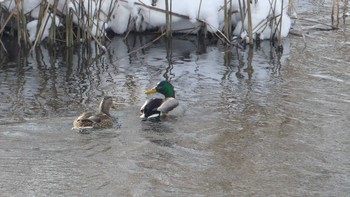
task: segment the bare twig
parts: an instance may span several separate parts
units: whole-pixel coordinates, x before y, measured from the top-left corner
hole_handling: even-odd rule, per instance
[[[143,49],[148,47],[150,46],[161,38],[166,35],[166,32],[163,32],[163,33],[153,40],[151,42],[147,43],[144,45],[136,49],[131,51],[124,56],[117,59],[114,61],[117,61],[121,59],[130,55],[131,54]]]

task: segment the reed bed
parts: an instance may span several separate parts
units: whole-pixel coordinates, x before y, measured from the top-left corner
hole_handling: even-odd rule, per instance
[[[58,9],[58,0],[53,1],[53,4],[49,4],[49,2],[44,0],[31,11],[25,11],[23,4],[24,4],[24,0],[4,0],[11,2],[10,5],[12,4],[11,9],[1,6],[0,11],[0,33],[1,37],[5,33],[16,32],[18,39],[18,45],[33,46],[41,43],[45,30],[49,29],[47,37],[48,43],[53,44],[56,42],[65,42],[67,47],[71,46],[76,42],[86,41],[87,42],[96,41],[99,45],[105,38],[106,31],[104,27],[105,23],[101,22],[100,18],[104,17],[107,22],[110,16],[109,13],[105,13],[100,9],[99,9],[98,1],[88,0],[88,5],[86,10],[84,6],[80,6],[83,2],[83,0],[71,1],[66,0],[62,10]],[[35,32],[34,40],[30,40],[30,36],[28,30],[28,25],[27,21],[37,21],[37,25],[34,32]],[[34,19],[31,15],[35,8],[38,13],[38,17]],[[110,4],[110,9],[113,9],[114,5]],[[98,8],[93,11],[92,7],[96,7]],[[69,1],[71,6],[67,6]]]
[[[35,8],[39,10],[38,19],[32,17],[30,12],[24,8],[24,0],[4,0],[12,3],[11,10],[1,5],[0,12],[0,36],[5,33],[12,34],[16,33],[19,45],[30,46],[34,47],[42,42],[45,34],[48,44],[53,44],[57,42],[63,42],[67,47],[71,47],[77,42],[88,42],[95,41],[98,45],[104,49],[103,43],[108,39],[106,36],[106,23],[111,20],[112,13],[118,3],[128,3],[128,0],[123,0],[111,1],[108,12],[102,9],[102,1],[94,0],[65,0],[64,6],[60,0],[49,1],[44,0]],[[223,5],[220,9],[224,14],[224,24],[222,29],[218,29],[212,34],[228,45],[232,45],[233,30],[235,29],[233,18],[233,14],[238,14],[242,21],[247,21],[248,25],[247,31],[242,27],[239,33],[247,32],[248,43],[252,45],[254,42],[253,38],[259,39],[259,33],[266,28],[271,28],[270,40],[277,43],[278,46],[282,46],[282,36],[281,36],[283,16],[278,10],[290,9],[291,5],[291,1],[285,6],[282,0],[278,5],[276,0],[270,0],[270,15],[265,19],[253,25],[252,8],[255,5],[249,0],[240,0],[238,9],[234,10],[232,5],[238,0],[224,0]],[[191,20],[189,16],[179,13],[173,12],[173,0],[169,0],[165,1],[165,9],[161,9],[152,5],[147,5],[140,0],[133,3],[136,5],[149,9],[153,12],[164,13],[165,17],[165,34],[162,33],[159,35],[171,38],[173,32],[172,27],[173,21],[173,17],[179,17],[183,19]],[[332,22],[337,26],[339,23],[340,0],[333,0],[332,13]],[[195,27],[193,30],[200,28],[204,35],[207,35],[207,27],[213,27],[199,17],[195,20],[200,23],[200,27]],[[35,31],[29,31],[27,27],[28,21],[33,21],[33,19],[37,20]],[[135,31],[135,21],[130,19],[128,32],[124,33],[126,37],[131,31]],[[198,17],[202,9],[199,7],[198,12]],[[35,32],[35,36],[29,35]],[[151,2],[156,4],[157,0]],[[202,6],[202,0],[199,5]],[[346,4],[349,0],[345,0]],[[45,32],[48,28],[49,32]],[[191,33],[191,29],[187,32]],[[260,0],[255,0],[254,3]]]

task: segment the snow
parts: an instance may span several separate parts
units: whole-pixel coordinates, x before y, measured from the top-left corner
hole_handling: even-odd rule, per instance
[[[288,35],[291,25],[291,21],[290,17],[286,14],[287,12],[287,7],[288,3],[284,2],[284,6],[281,12],[282,0],[260,0],[258,1],[253,1],[251,6],[252,20],[252,25],[254,40],[256,35],[256,34],[260,34],[260,39],[262,40],[270,38],[272,34],[279,30],[279,24],[280,16],[282,13],[282,20],[281,37],[285,37]],[[248,16],[246,16],[245,20],[241,20],[241,14],[237,13],[232,17],[234,18],[233,22],[235,27],[233,34],[242,38],[247,38],[248,24]],[[238,2],[233,6],[237,6],[236,11],[239,7]],[[271,7],[275,8],[277,9],[271,9]],[[274,16],[278,16],[275,19]]]
[[[131,14],[131,10],[117,3],[116,7],[113,10],[111,15],[111,19],[108,23],[109,28],[111,28],[113,32],[117,33],[118,34],[122,34],[128,31],[129,21]]]
[[[88,25],[91,32],[94,36],[104,36],[107,28],[118,34],[122,34],[131,30],[140,32],[152,29],[159,29],[164,30],[166,26],[166,17],[165,10],[166,0],[157,0],[155,5],[152,7],[152,0],[121,0],[117,1],[113,0],[82,0],[82,5],[80,5],[78,0],[58,0],[58,9],[62,14],[67,14],[67,10],[73,13],[73,22],[80,25],[83,28],[88,29]],[[179,0],[168,0],[171,8],[171,12],[177,14],[172,16],[172,30],[175,31],[195,33],[201,28],[198,28],[204,24],[209,32],[214,33],[223,29],[224,25],[224,0],[193,0],[189,1]],[[283,10],[281,9],[283,0],[258,0],[251,3],[253,31],[253,36],[260,35],[259,39],[269,39],[274,32],[279,31],[279,25],[276,25],[280,19],[280,15],[282,15],[282,24],[281,37],[287,37],[291,24],[291,20],[287,13],[287,2],[283,2]],[[33,20],[27,23],[27,27],[31,37],[36,34],[34,30],[37,25],[41,0],[25,0],[23,5],[25,14],[30,13]],[[240,12],[235,12],[232,16],[232,24],[234,27],[233,35],[246,39],[248,34],[248,27],[247,16],[242,18]],[[0,0],[2,6],[10,11],[16,9],[15,0]],[[239,1],[241,4],[249,2],[248,0],[232,0],[232,11],[239,11]],[[46,34],[51,25],[46,25],[43,36],[43,40],[47,35]],[[55,0],[48,0],[49,4],[53,5]],[[45,19],[51,24],[50,17]],[[20,2],[18,8],[21,10],[22,6]],[[86,17],[82,17],[82,10]],[[52,15],[49,11],[48,16]],[[68,3],[68,8],[65,4]],[[272,7],[277,9],[270,9]]]
[[[42,35],[41,40],[44,40],[47,36],[48,38],[49,32],[49,28],[51,27],[52,23],[52,19],[53,17],[51,13],[47,13],[44,17],[42,21],[43,26],[44,24],[44,29]],[[37,29],[38,21],[39,20],[35,19],[27,23],[27,29],[29,34],[29,38],[31,42],[34,42],[36,38]],[[58,25],[59,23],[59,19],[56,15],[55,20],[55,24]]]

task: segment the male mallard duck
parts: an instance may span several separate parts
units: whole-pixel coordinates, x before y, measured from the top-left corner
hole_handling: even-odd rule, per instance
[[[82,114],[76,119],[74,120],[73,124],[74,128],[78,129],[93,128],[99,129],[104,128],[109,128],[113,126],[113,123],[112,118],[109,112],[110,108],[113,104],[112,97],[108,96],[105,96],[100,103],[99,107],[99,111],[98,113],[90,112],[86,112]]]
[[[150,94],[157,93],[157,92],[162,94],[166,97],[164,99],[158,98],[154,98],[147,100],[141,108],[140,111],[140,118],[148,118],[157,117],[161,115],[162,114],[164,115],[175,108],[179,105],[179,103],[177,99],[175,99],[175,92],[172,84],[171,84],[167,81],[162,81],[157,84],[157,86],[151,89],[146,91],[145,94]]]

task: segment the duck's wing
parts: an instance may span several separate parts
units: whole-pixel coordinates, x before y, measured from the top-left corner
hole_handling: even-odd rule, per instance
[[[89,117],[93,115],[93,112],[84,112],[86,113],[82,113],[79,117],[74,120],[73,125],[75,128],[86,127],[92,126],[92,122],[88,120],[89,121],[86,121],[88,117]]]
[[[110,127],[113,125],[111,117],[106,114],[102,113],[96,113],[98,114],[91,112],[86,112],[82,114],[73,122],[73,128],[76,129],[84,129],[99,128]]]
[[[96,114],[92,112],[88,112],[83,114],[77,118],[77,121],[81,122],[81,124],[85,124],[89,125],[101,122],[101,120],[107,116],[106,114],[100,113]]]
[[[154,98],[147,100],[143,105],[140,110],[140,118],[147,118],[155,114],[159,115],[161,113],[156,109],[162,104],[163,100],[164,99],[157,98]]]
[[[94,115],[93,115],[85,119],[81,119],[84,121],[91,121],[93,123],[97,123],[101,122],[101,116],[98,114]]]
[[[95,113],[91,112],[85,112],[81,114],[76,120],[86,119],[87,118],[93,115]]]
[[[113,121],[112,117],[108,115],[103,113],[99,113],[94,116],[90,117],[90,121],[94,121],[94,128],[99,128],[97,129],[105,128],[109,128],[113,126]]]
[[[174,98],[171,97],[169,98],[164,99],[164,100],[161,105],[157,108],[157,110],[163,113],[167,113],[177,107],[179,104],[178,100]]]
[[[146,100],[143,105],[142,105],[140,109],[140,113],[144,113],[143,112],[148,103],[150,103],[150,101],[151,99],[147,100]]]

